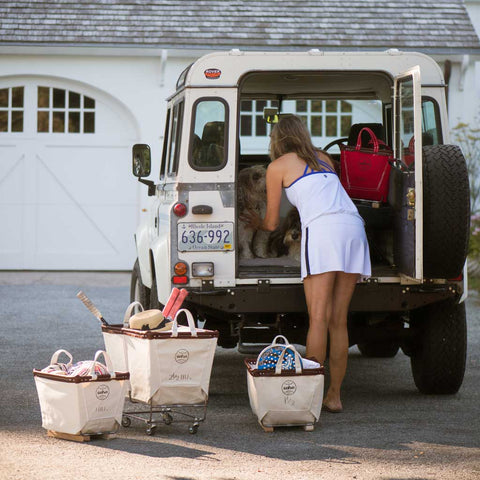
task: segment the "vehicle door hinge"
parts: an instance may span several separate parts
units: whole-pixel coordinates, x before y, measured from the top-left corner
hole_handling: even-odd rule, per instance
[[[408,188],[407,194],[406,195],[407,201],[407,205],[410,207],[414,207],[415,205],[415,189],[413,188]]]
[[[270,280],[258,280],[257,288],[257,292],[260,293],[269,293],[270,291]]]

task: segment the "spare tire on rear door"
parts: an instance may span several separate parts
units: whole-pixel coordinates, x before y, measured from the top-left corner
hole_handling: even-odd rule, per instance
[[[423,234],[424,278],[444,278],[449,279],[458,277],[461,273],[467,256],[470,224],[470,197],[468,173],[465,159],[459,147],[455,145],[435,145],[423,147]]]

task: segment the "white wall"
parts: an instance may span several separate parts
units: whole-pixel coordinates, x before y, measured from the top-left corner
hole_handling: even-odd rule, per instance
[[[0,55],[0,84],[4,87],[25,85],[25,96],[31,100],[25,106],[25,124],[23,133],[0,133],[0,143],[17,155],[4,160],[0,174],[4,213],[13,212],[11,204],[17,206],[23,217],[34,215],[30,224],[44,223],[34,231],[21,220],[10,227],[23,238],[32,240],[0,245],[0,268],[83,269],[129,269],[134,262],[134,230],[149,204],[145,186],[138,183],[131,173],[131,145],[137,142],[150,144],[154,157],[152,178],[158,178],[167,96],[173,93],[178,76],[192,58],[172,59],[162,64],[162,56],[103,56],[44,54],[33,55],[29,54]],[[36,85],[42,85],[82,92],[96,99],[95,117],[95,134],[36,133]],[[39,176],[52,162],[56,165],[53,175],[59,176],[57,188],[53,189],[47,179]],[[37,213],[48,204],[48,223]],[[13,173],[21,173],[20,167],[27,168],[28,175],[22,175],[17,179]],[[18,179],[22,187],[11,193]],[[16,257],[8,253],[16,244]],[[55,236],[56,243],[52,241],[51,232],[61,233]],[[51,212],[63,209],[60,215]],[[28,190],[28,199],[24,194]]]

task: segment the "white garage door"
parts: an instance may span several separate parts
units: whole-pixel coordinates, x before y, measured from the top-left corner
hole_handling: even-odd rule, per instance
[[[11,78],[0,79],[0,269],[101,270],[130,269],[134,259],[134,245],[133,236],[137,220],[137,184],[131,174],[130,157],[131,145],[136,141],[137,131],[134,120],[123,106],[107,94],[84,85],[46,78]]]

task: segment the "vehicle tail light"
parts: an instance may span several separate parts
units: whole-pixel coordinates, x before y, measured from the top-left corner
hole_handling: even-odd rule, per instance
[[[173,212],[176,216],[181,217],[185,216],[187,213],[187,208],[185,204],[181,203],[176,203],[173,207]]]
[[[188,276],[184,275],[182,276],[174,276],[172,279],[173,284],[187,284],[188,282]]]
[[[185,275],[187,271],[187,266],[186,264],[182,262],[177,262],[174,267],[174,271],[175,275],[180,276]]]

